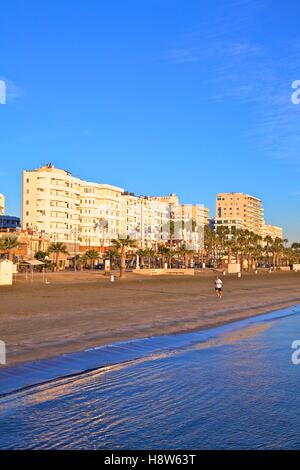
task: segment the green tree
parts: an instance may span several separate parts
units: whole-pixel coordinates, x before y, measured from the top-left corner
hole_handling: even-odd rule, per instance
[[[216,248],[216,232],[209,227],[210,226],[205,226],[204,229],[204,255],[206,259],[206,262],[211,259],[214,261]]]
[[[160,244],[158,248],[158,254],[161,261],[161,266],[163,269],[165,264],[167,258],[168,259],[169,259],[171,254],[171,249],[167,247],[163,244]]]
[[[93,271],[95,268],[95,263],[98,258],[99,260],[99,254],[96,250],[90,249],[92,250],[88,250],[85,254],[86,259],[89,261],[92,266]]]
[[[0,251],[2,251],[7,255],[8,259],[11,259],[12,255],[12,250],[16,249],[19,245],[19,241],[17,236],[6,236],[1,238],[0,239]]]
[[[51,261],[47,258],[49,255],[49,253],[47,252],[42,251],[38,251],[34,256],[35,259],[44,263],[44,267],[49,268],[51,264]]]
[[[230,235],[230,231],[228,227],[219,226],[216,230],[215,243],[216,250],[216,254],[218,259],[218,261],[220,261],[224,255],[226,251],[227,245],[228,240]]]
[[[132,248],[136,247],[136,241],[127,236],[126,238],[120,238],[112,240],[112,246],[116,248],[117,249],[121,259],[120,268],[120,278],[124,277],[126,269],[126,256],[129,249]]]
[[[46,259],[49,254],[48,252],[41,251],[37,251],[34,257],[34,258],[38,260],[38,261],[45,262],[45,260],[47,261]]]
[[[186,269],[189,265],[189,261],[191,256],[194,252],[193,250],[187,248],[185,244],[181,245],[176,251],[177,254],[184,259],[184,263]]]
[[[137,253],[141,260],[141,264],[144,265],[145,265],[145,258],[149,259],[148,260],[148,265],[150,269],[151,267],[151,258],[152,260],[155,254],[154,250],[151,248],[146,248],[144,249],[139,249],[137,252]]]
[[[291,251],[291,255],[295,260],[298,265],[300,262],[300,243],[296,242],[292,244],[290,249]]]
[[[115,265],[120,258],[120,255],[118,249],[115,247],[111,247],[107,250],[106,255],[110,260],[111,269],[114,269]]]
[[[67,255],[70,253],[68,253],[66,245],[62,242],[54,242],[56,243],[52,243],[49,248],[49,253],[53,253],[55,256],[55,265],[57,271],[59,263],[59,258],[61,254]]]
[[[282,256],[284,249],[284,242],[281,238],[277,237],[276,237],[272,244],[269,247],[269,249],[272,255],[272,263],[275,269],[278,265],[280,265],[281,256]]]

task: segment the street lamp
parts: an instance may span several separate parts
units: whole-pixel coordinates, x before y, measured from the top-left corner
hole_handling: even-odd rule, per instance
[[[78,229],[77,227],[75,228],[70,230],[70,234],[71,236],[74,235],[74,271],[75,273],[77,269],[76,262],[76,252],[77,244],[76,244],[78,237]]]
[[[44,259],[45,265],[44,263],[43,270],[43,283],[49,284],[48,283],[48,281],[46,277],[45,279],[46,273],[46,264],[49,260],[49,256],[47,254]]]
[[[100,219],[99,221],[95,223],[95,229],[99,228],[99,233],[102,228],[102,250],[104,253],[105,241],[105,231],[107,231],[109,226],[108,223],[109,222],[105,219]]]

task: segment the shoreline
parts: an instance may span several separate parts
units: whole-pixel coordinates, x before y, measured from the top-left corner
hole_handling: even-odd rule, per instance
[[[77,353],[68,353],[52,358],[34,361],[10,368],[0,369],[0,398],[2,398],[59,380],[75,379],[83,374],[93,374],[118,367],[123,367],[136,361],[155,359],[176,354],[180,351],[201,350],[229,345],[263,333],[274,325],[276,321],[300,314],[300,304],[290,307],[243,319],[199,331],[129,340],[84,350]]]
[[[199,275],[192,279],[172,277],[159,278],[137,278],[133,275],[112,285],[107,278],[95,273],[71,275],[73,273],[53,275],[50,284],[46,285],[41,282],[41,276],[36,276],[34,283],[27,283],[23,277],[11,288],[1,289],[2,303],[0,310],[1,331],[0,338],[7,344],[7,366],[1,366],[0,371],[36,360],[49,359],[66,354],[115,343],[145,338],[197,332],[283,309],[300,303],[300,276],[293,273],[280,273],[253,275],[245,275],[241,280],[231,276],[224,277],[224,297],[221,301],[215,298],[212,286],[215,274],[208,272]]]

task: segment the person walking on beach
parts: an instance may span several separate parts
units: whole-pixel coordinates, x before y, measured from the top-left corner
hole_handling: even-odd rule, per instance
[[[215,281],[215,291],[218,298],[221,299],[222,297],[222,287],[223,283],[221,279],[217,276],[216,280]]]

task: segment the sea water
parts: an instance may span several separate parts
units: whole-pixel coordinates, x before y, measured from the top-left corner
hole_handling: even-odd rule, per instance
[[[152,347],[143,347],[148,341],[139,340],[129,343],[132,353],[131,357],[124,356],[121,361],[72,376],[56,379],[0,396],[0,449],[221,449],[300,449],[300,367],[292,363],[292,342],[300,338],[300,319],[299,308],[282,316],[277,314],[262,317],[234,326],[216,329],[218,333],[204,337],[205,333],[185,335],[152,340]],[[227,335],[239,330],[242,335],[229,339]],[[253,331],[254,324],[264,324],[264,328]],[[248,326],[252,327],[252,333],[246,334]],[[126,352],[125,342],[120,348]]]

